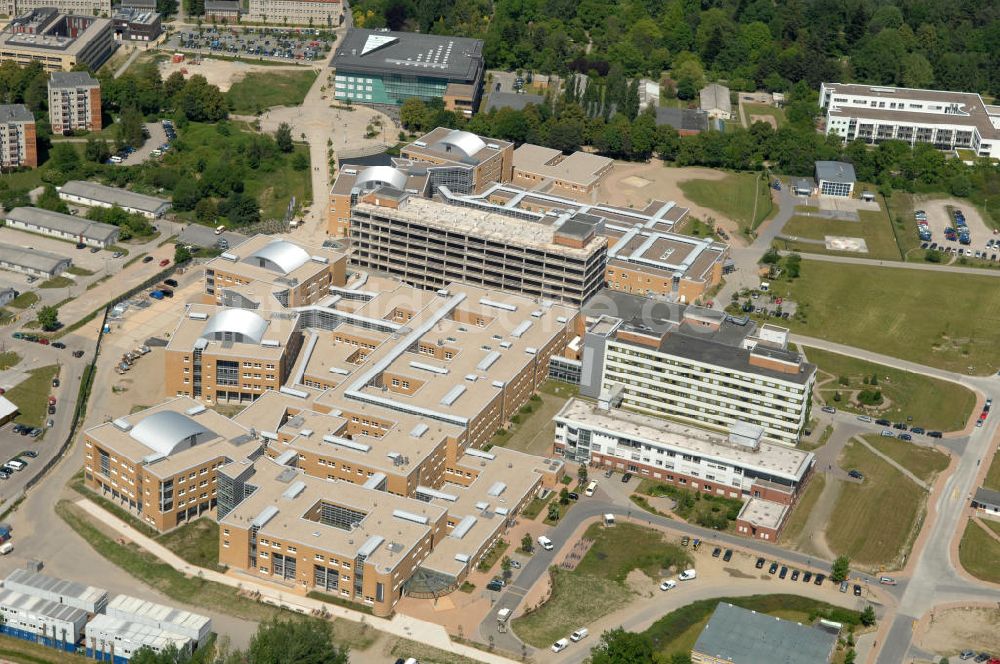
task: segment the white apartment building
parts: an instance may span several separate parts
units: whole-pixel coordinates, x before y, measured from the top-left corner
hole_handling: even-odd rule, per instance
[[[52,72],[48,84],[48,98],[51,128],[54,134],[63,134],[72,131],[100,131],[102,127],[101,106],[101,83],[86,71]]]
[[[971,93],[835,83],[823,83],[820,88],[819,103],[826,110],[826,134],[835,133],[848,142],[858,139],[874,144],[888,140],[900,140],[910,144],[929,143],[942,150],[968,149],[983,157],[1000,158],[1000,106],[986,104],[979,94]]]
[[[304,25],[319,28],[332,28],[341,25],[344,9],[341,0],[249,0],[247,20],[251,21],[271,24]]]
[[[54,8],[63,13],[80,15],[109,17],[111,13],[111,0],[4,0],[2,5],[4,13],[12,17],[38,8]]]
[[[752,321],[738,320],[716,310],[660,303],[666,312],[649,315],[648,300],[605,290],[600,296],[613,298],[618,314],[587,318],[593,321],[585,335],[581,358],[587,370],[581,373],[581,395],[594,397],[615,391],[622,404],[634,410],[723,430],[740,421],[763,427],[766,440],[795,446],[806,423],[816,366],[804,362],[802,356],[787,348],[787,329],[765,325],[758,329]],[[589,314],[590,302],[583,312]]]

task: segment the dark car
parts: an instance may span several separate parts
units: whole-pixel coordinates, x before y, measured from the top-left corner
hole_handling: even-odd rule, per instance
[[[489,582],[486,586],[487,590],[496,591],[498,592],[503,590],[503,585],[497,581],[495,580]]]
[[[898,422],[891,425],[896,429],[906,431],[908,428],[907,424],[903,422]]]
[[[21,433],[24,427],[24,425],[16,422],[12,430],[13,433]]]
[[[25,456],[31,458],[36,458],[38,457],[38,453],[32,450],[26,450],[21,453],[21,456]]]
[[[911,433],[916,434],[925,434],[925,429],[921,427],[912,427],[911,429]]]
[[[941,431],[929,431],[928,433],[927,431],[927,436],[933,438],[942,438],[943,435]]]
[[[27,426],[23,426],[19,433],[21,434],[19,435],[25,436],[29,434],[32,430],[32,428]]]
[[[66,345],[64,343],[60,342],[54,342],[50,345],[54,348],[61,349],[65,349]]]
[[[168,286],[175,288],[178,286],[178,282],[174,279],[165,279],[163,283]]]
[[[575,500],[579,500],[579,494],[575,492],[569,492],[567,495],[568,498],[575,501]]]
[[[726,549],[726,550],[723,556],[723,560],[724,562],[728,562],[732,559],[733,553],[734,552],[730,549]]]
[[[822,585],[826,578],[824,574],[817,574],[814,581],[814,584],[818,586]]]
[[[853,469],[848,472],[849,477],[860,480],[864,480],[864,476],[859,470]]]
[[[684,535],[681,539],[681,545],[687,547],[690,541],[690,540],[689,536]]]
[[[891,422],[887,419],[878,419],[874,422],[878,425],[883,426],[890,426]]]
[[[722,551],[720,547],[715,547],[712,552],[712,557],[716,558],[720,557]]]
[[[174,294],[175,293],[171,290],[167,289],[163,289],[160,291],[165,297],[170,298],[172,298]]]
[[[853,588],[853,592],[854,596],[860,597],[862,593],[862,589],[860,585],[858,584],[854,584]]]
[[[100,248],[98,247],[93,247],[90,249],[90,253],[96,253],[100,252]]]
[[[763,557],[758,557],[757,562],[756,560],[755,567],[758,569],[762,569],[766,561]]]
[[[79,358],[83,356],[85,351],[81,350],[74,350],[72,354],[74,358]]]
[[[81,250],[86,248],[86,244],[82,243],[83,242],[78,242],[76,245],[76,249]]]
[[[801,573],[797,570],[793,570],[791,574],[791,581],[797,581]]]
[[[142,260],[143,263],[148,263],[153,261],[155,259],[151,256],[145,256]]]
[[[781,579],[785,579],[788,573],[788,569],[787,566],[782,566],[780,571],[779,574],[779,578]]]
[[[628,483],[632,478],[632,474],[628,472],[624,473],[621,479],[622,484],[623,483]]]
[[[903,441],[910,441],[912,440],[912,436],[910,434],[906,433],[900,433],[897,438]]]
[[[803,582],[809,584],[812,580],[812,573],[810,572],[805,572],[803,575],[802,580]]]
[[[768,570],[769,574],[775,574],[777,571],[779,566],[777,562],[772,562]]]

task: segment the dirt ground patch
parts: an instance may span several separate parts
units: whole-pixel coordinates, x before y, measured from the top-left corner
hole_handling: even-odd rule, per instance
[[[616,161],[612,172],[599,188],[598,200],[605,201],[611,205],[630,206],[642,210],[653,200],[673,201],[681,206],[689,208],[694,216],[704,219],[710,216],[720,220],[723,216],[716,211],[698,206],[686,198],[678,185],[682,182],[693,180],[723,180],[727,174],[723,172],[706,168],[666,168],[661,160],[653,159],[647,163],[633,163]],[[736,226],[735,221],[724,219],[729,222]]]
[[[626,578],[626,585],[632,592],[642,597],[652,597],[654,593],[652,589],[655,587],[656,581],[652,579],[644,572],[638,569],[630,571]]]
[[[1000,609],[992,608],[955,608],[935,611],[926,632],[918,636],[918,644],[921,649],[941,655],[953,655],[965,649],[992,652],[1000,651]]]
[[[264,65],[257,65],[241,62],[203,58],[198,66],[191,64],[191,59],[187,58],[184,62],[173,63],[168,60],[160,63],[161,76],[165,79],[174,72],[182,72],[187,79],[196,74],[204,76],[209,84],[218,86],[221,92],[226,92],[237,82],[241,80],[249,73],[253,72],[272,73],[277,71],[288,70],[302,71],[305,67],[297,65],[282,66]]]

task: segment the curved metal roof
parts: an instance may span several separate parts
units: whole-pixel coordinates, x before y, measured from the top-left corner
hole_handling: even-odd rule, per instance
[[[184,414],[173,411],[166,410],[157,412],[144,418],[129,431],[129,436],[158,453],[167,456],[177,451],[188,442],[188,448],[194,444],[197,436],[204,434],[215,434]]]
[[[404,190],[407,180],[407,175],[396,168],[389,166],[373,166],[367,168],[360,172],[355,181],[356,185],[369,189],[379,185],[388,185],[400,190]]]
[[[469,132],[458,130],[453,130],[438,142],[441,144],[451,146],[459,150],[468,157],[472,157],[486,146],[485,142],[480,139],[477,135]]]
[[[269,263],[272,268],[287,274],[298,268],[309,260],[309,254],[302,248],[290,242],[283,240],[277,240],[266,245],[249,256],[264,261],[266,268]]]
[[[219,340],[231,340],[246,343],[260,343],[269,323],[263,318],[252,311],[243,309],[226,309],[211,316],[202,331],[201,337]],[[233,335],[231,339],[226,338],[227,334]]]

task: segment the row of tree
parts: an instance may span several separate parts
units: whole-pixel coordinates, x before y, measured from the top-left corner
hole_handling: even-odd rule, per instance
[[[352,5],[356,24],[371,28],[381,27],[484,38],[487,65],[496,69],[529,69],[545,73],[596,72],[604,74],[617,63],[630,75],[658,76],[663,69],[676,69],[683,60],[693,58],[714,78],[728,79],[733,88],[782,90],[803,79],[816,87],[822,80],[855,80],[873,83],[1000,93],[1000,17],[991,3],[900,0],[889,4],[878,0],[668,0],[661,2],[635,0],[356,0]]]

